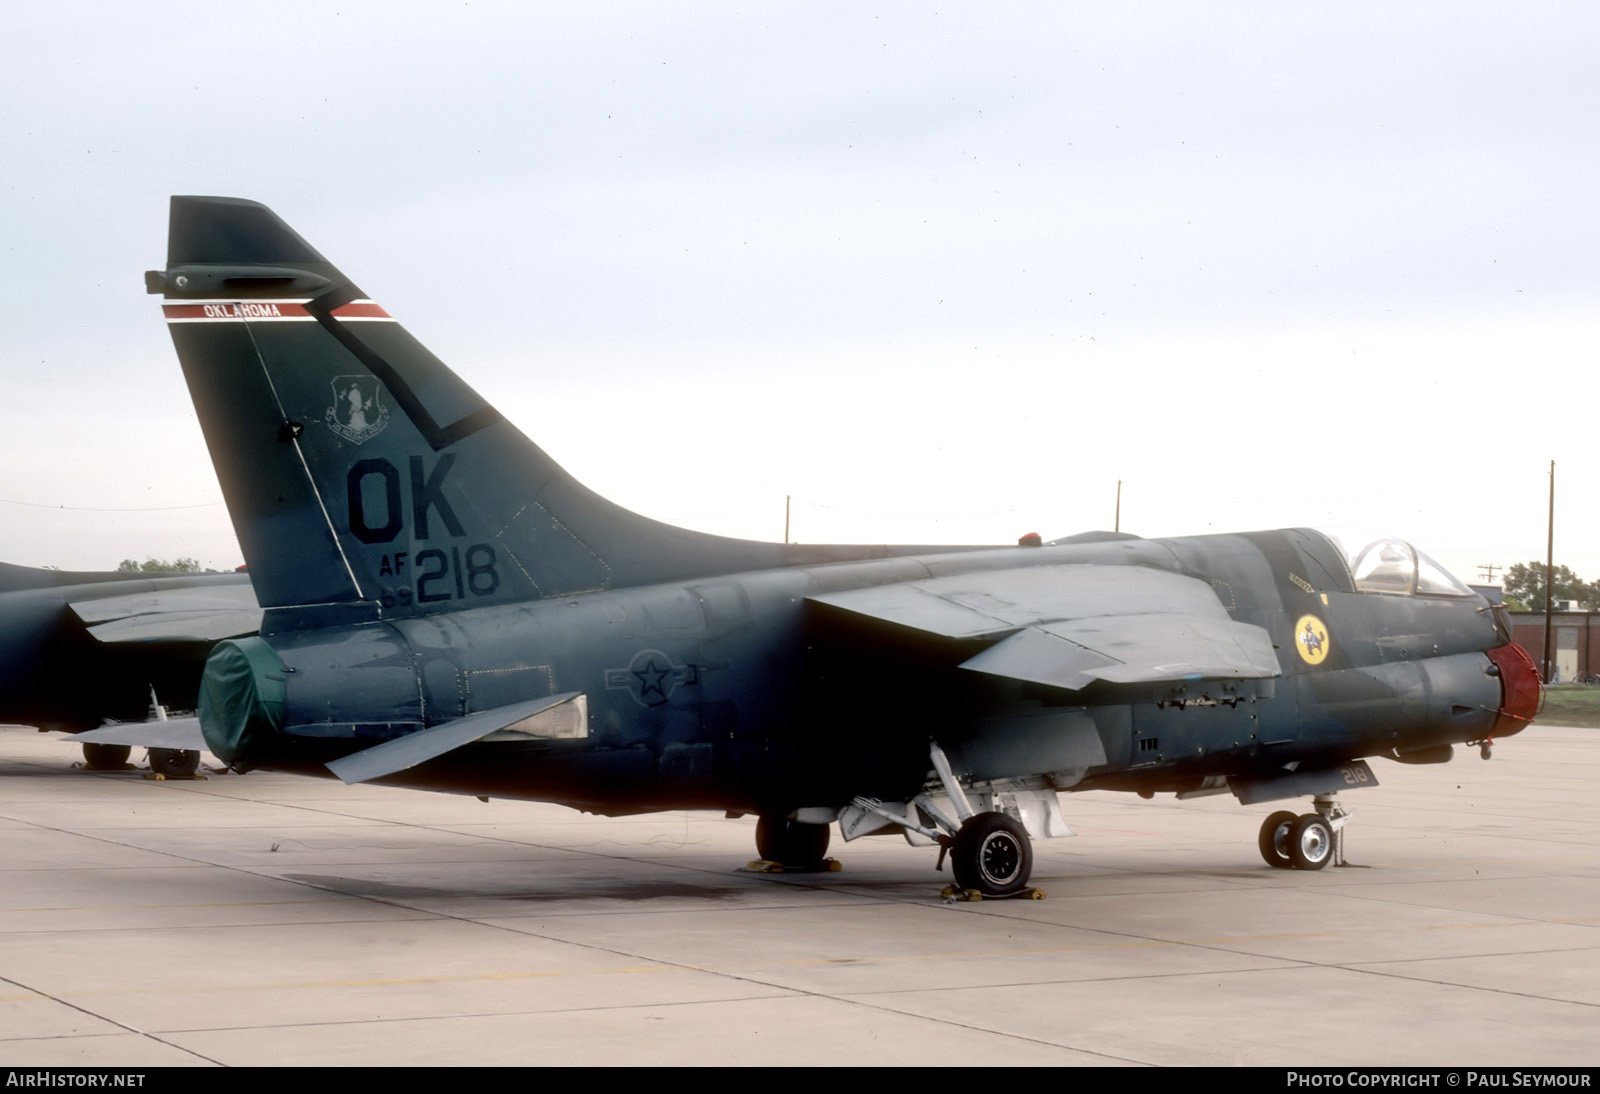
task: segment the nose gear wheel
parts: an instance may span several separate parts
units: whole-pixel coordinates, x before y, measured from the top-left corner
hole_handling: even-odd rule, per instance
[[[1327,821],[1313,813],[1304,815],[1296,819],[1289,834],[1289,854],[1294,867],[1303,870],[1321,870],[1334,858],[1335,838],[1333,832]]]
[[[1259,833],[1258,846],[1263,859],[1267,865],[1276,868],[1290,868],[1293,864],[1289,851],[1290,832],[1297,818],[1295,814],[1289,811],[1283,810],[1271,814],[1264,822]]]

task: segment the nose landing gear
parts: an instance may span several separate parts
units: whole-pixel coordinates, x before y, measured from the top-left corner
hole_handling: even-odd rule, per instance
[[[1343,848],[1343,829],[1349,815],[1333,793],[1317,794],[1313,800],[1314,812],[1298,816],[1288,811],[1278,811],[1269,816],[1260,829],[1258,844],[1263,859],[1270,867],[1319,870],[1330,864],[1346,866]]]

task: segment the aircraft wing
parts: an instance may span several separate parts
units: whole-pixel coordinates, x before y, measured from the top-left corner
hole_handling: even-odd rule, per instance
[[[71,602],[69,606],[97,640],[108,643],[151,641],[195,641],[212,642],[257,632],[262,613],[249,582],[107,596]]]
[[[1218,678],[1265,679],[1281,674],[1275,652],[1265,629],[1232,619],[1208,583],[1182,575],[1138,566],[1066,565],[971,573],[812,596],[811,601],[949,639],[996,639],[995,644],[962,663],[966,669],[1077,691],[1097,679],[1121,684]]]

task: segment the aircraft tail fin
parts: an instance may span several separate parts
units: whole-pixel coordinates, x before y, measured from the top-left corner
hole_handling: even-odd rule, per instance
[[[267,207],[234,197],[173,197],[167,269],[146,274],[147,291],[162,294],[168,323],[261,605],[268,609],[319,609],[319,622],[424,613],[804,562],[883,555],[885,547],[803,547],[728,539],[679,529],[624,510],[580,485]],[[270,610],[263,630],[299,625]]]

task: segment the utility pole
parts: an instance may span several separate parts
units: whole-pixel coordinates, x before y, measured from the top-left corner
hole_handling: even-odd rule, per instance
[[[1545,624],[1543,658],[1543,671],[1544,681],[1548,683],[1551,678],[1552,618],[1553,544],[1554,500],[1554,460],[1550,461],[1549,511],[1547,535],[1547,559],[1545,589]]]
[[[785,524],[784,543],[788,544],[790,540],[790,518],[791,496],[786,494],[785,507]]]
[[[1122,481],[1118,479],[1116,493],[1116,505],[1114,523],[1114,531],[1120,532],[1120,500]]]
[[[1495,564],[1479,564],[1480,575],[1486,584],[1493,584],[1495,579],[1495,571],[1502,568]]]

